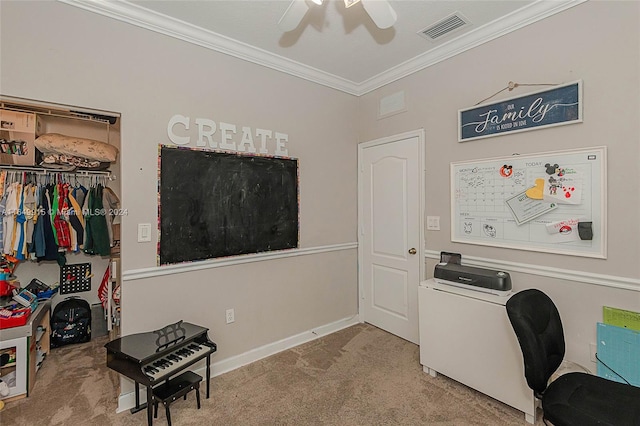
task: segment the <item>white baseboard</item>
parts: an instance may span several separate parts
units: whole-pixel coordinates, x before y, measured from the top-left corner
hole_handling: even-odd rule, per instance
[[[215,362],[211,364],[211,377],[218,376],[251,363],[299,345],[333,333],[359,323],[359,317],[357,314],[304,332],[263,346],[238,355]],[[118,396],[118,406],[116,412],[119,413],[135,407],[135,391],[122,394]],[[146,402],[146,388],[140,387],[140,403]],[[206,366],[193,371],[204,377],[206,376]]]

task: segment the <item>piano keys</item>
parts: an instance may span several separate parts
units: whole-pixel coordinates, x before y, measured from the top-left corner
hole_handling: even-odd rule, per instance
[[[147,387],[147,412],[148,424],[152,426],[152,389],[156,386],[201,360],[206,358],[206,398],[209,398],[210,388],[210,357],[217,349],[217,345],[208,338],[208,329],[193,324],[180,321],[155,331],[128,335],[109,342],[105,345],[107,352],[107,367],[135,381],[136,403],[136,408],[131,411],[135,412],[146,407],[139,404],[139,384]]]
[[[160,358],[156,361],[151,362],[143,365],[142,370],[148,376],[151,381],[157,381],[159,377],[163,377],[168,374],[172,374],[176,371],[181,371],[186,365],[190,365],[195,356],[196,358],[201,359],[200,355],[209,348],[208,346],[197,344],[199,343],[192,343],[184,347],[181,347]]]

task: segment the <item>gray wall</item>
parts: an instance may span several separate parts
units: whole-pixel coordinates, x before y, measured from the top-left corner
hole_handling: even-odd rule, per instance
[[[456,251],[479,264],[498,265],[511,272],[515,290],[536,286],[549,293],[559,306],[567,333],[568,357],[595,371],[595,364],[589,361],[589,344],[596,342],[595,323],[602,320],[602,305],[640,311],[640,189],[640,78],[640,2],[605,2],[589,1],[485,44],[358,98],[358,124],[360,141],[367,141],[417,128],[424,128],[426,135],[426,216],[440,216],[441,231],[426,231],[426,250],[433,255],[427,261],[427,270],[432,276],[436,251]],[[600,146],[607,146],[608,162],[608,256],[606,260],[456,243],[450,241],[450,204],[449,167],[451,162],[559,150]],[[505,87],[509,81],[521,83],[563,83],[583,79],[584,97],[584,123],[494,137],[462,143],[457,142],[457,110],[471,107]],[[407,112],[377,120],[379,98],[405,90]],[[494,101],[534,91],[541,87],[524,87],[495,96]]]
[[[358,99],[341,92],[101,16],[57,2],[1,2],[1,37],[2,63],[0,82],[2,94],[121,113],[121,204],[129,213],[122,218],[123,334],[147,331],[183,319],[206,326],[219,347],[215,362],[357,314],[356,210],[357,200],[356,166],[357,138],[352,114]],[[156,244],[137,242],[137,223],[157,224],[157,160],[159,143],[168,143],[167,122],[175,114],[288,133],[288,154],[299,159],[300,185],[300,247],[311,251],[302,256],[164,275],[156,267]],[[226,308],[235,308],[235,323],[227,326],[224,321]],[[150,270],[157,275],[140,275]],[[151,241],[157,241],[155,229]]]
[[[427,271],[433,271],[435,253],[441,250],[457,251],[479,263],[503,262],[512,268],[515,288],[538,287],[548,291],[558,304],[565,321],[569,358],[590,367],[588,343],[595,343],[595,323],[600,320],[602,304],[640,311],[639,164],[640,15],[638,2],[588,2],[476,48],[358,98],[62,4],[47,2],[0,2],[2,25],[0,90],[3,94],[120,112],[122,116],[122,205],[130,214],[123,218],[122,261],[125,280],[123,287],[123,333],[145,331],[181,318],[206,325],[220,347],[217,359],[225,359],[357,313],[357,258],[355,249],[341,249],[339,245],[357,241],[356,143],[422,128],[426,129],[426,213],[441,217],[441,231],[427,231]],[[289,155],[300,158],[301,248],[310,249],[311,254],[240,265],[224,266],[165,275],[156,270],[156,245],[136,242],[136,224],[157,222],[157,144],[167,142],[166,122],[174,113],[289,133]],[[601,145],[608,146],[608,260],[600,260],[450,243],[450,238],[448,173],[451,161]],[[456,113],[504,87],[511,80],[521,83],[561,83],[580,79],[584,81],[584,123],[458,144],[456,140]],[[400,90],[406,90],[407,112],[377,121],[378,98]],[[224,325],[224,309],[234,307],[236,323]],[[322,253],[313,249],[324,247],[338,247]]]

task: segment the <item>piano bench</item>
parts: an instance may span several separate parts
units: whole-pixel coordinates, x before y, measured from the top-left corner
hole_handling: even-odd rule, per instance
[[[157,418],[158,404],[162,404],[165,408],[168,425],[171,426],[171,421],[169,405],[181,396],[186,400],[187,394],[191,391],[195,389],[196,393],[197,407],[200,410],[200,398],[199,385],[203,378],[199,375],[190,371],[187,371],[152,389],[152,395],[154,407],[154,418]]]

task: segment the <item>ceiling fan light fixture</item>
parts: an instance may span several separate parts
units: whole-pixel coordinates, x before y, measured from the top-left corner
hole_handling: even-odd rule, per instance
[[[309,7],[305,1],[292,0],[282,16],[278,22],[278,25],[282,31],[287,32],[291,31],[297,28],[304,16],[307,12]]]
[[[378,28],[383,29],[387,29],[394,25],[397,19],[397,14],[387,0],[344,0],[346,8],[347,8],[357,3],[361,3],[364,9]],[[299,26],[311,4],[304,0],[291,0],[291,2],[278,22],[278,26],[285,32],[291,31]],[[314,4],[322,5],[323,0],[311,0]]]
[[[395,23],[397,19],[397,15],[395,11],[387,1],[375,0],[362,0],[362,4],[365,10],[379,29],[386,29],[392,27]]]

